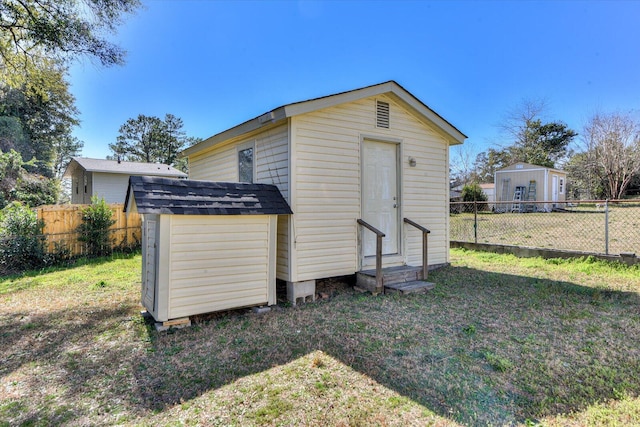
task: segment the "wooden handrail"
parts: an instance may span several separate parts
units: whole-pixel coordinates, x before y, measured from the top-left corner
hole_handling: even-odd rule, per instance
[[[423,246],[422,250],[423,252],[422,256],[423,260],[423,280],[426,280],[428,276],[428,235],[430,232],[430,230],[407,218],[404,218],[403,221],[408,224],[416,228],[422,232],[422,238]]]
[[[357,219],[358,224],[359,224],[373,232],[378,236],[382,237],[386,237],[384,233],[368,223],[361,219]]]
[[[384,233],[361,219],[357,219],[357,223],[360,225],[376,234],[376,293],[383,293],[382,266],[382,238],[386,236]]]
[[[430,230],[411,220],[407,218],[404,218],[403,221],[408,224],[409,224],[418,229],[424,233],[430,233]]]

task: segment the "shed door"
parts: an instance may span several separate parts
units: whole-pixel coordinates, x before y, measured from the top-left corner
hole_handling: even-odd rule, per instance
[[[554,203],[554,207],[558,199],[558,175],[552,175],[552,200]]]
[[[156,220],[144,220],[145,234],[145,256],[144,263],[145,273],[142,293],[143,305],[150,311],[155,312],[155,300],[156,252]]]
[[[382,244],[382,251],[383,255],[398,253],[398,188],[397,165],[397,144],[366,140],[363,144],[362,163],[362,216],[363,220],[385,233]],[[362,236],[364,256],[375,256],[376,246],[376,237],[374,233],[364,229]]]

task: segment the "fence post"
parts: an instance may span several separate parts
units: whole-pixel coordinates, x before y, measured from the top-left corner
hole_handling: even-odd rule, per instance
[[[474,200],[474,243],[476,244],[478,243],[477,232],[478,225],[477,216],[477,201]]]
[[[609,201],[610,200],[606,199],[604,208],[605,212],[605,254],[609,256],[609,222],[608,218],[609,214],[609,207],[608,203]]]

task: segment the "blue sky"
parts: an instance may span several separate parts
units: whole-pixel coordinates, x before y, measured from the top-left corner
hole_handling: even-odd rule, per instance
[[[547,120],[561,120],[579,132],[587,119],[597,111],[640,111],[640,1],[435,1],[279,1],[145,1],[144,7],[128,18],[111,39],[128,51],[126,66],[102,68],[87,61],[72,66],[70,80],[83,123],[73,134],[85,142],[82,156],[102,158],[109,154],[108,144],[114,142],[123,122],[140,114],[160,116],[171,113],[183,119],[188,136],[207,137],[282,105],[391,80],[399,83],[467,135],[469,149],[476,153],[505,141],[497,127],[507,112],[527,100],[544,99],[548,105]]]

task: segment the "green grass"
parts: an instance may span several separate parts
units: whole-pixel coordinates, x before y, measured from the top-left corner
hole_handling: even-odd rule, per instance
[[[428,294],[375,296],[357,294],[345,284],[334,280],[318,284],[330,299],[293,307],[281,302],[280,309],[261,315],[238,311],[196,317],[191,327],[159,334],[139,316],[140,256],[104,259],[69,268],[0,279],[0,425],[520,425],[640,425],[640,270],[587,258],[579,260],[518,259],[512,256],[452,249],[452,265],[429,275],[438,286]]]

